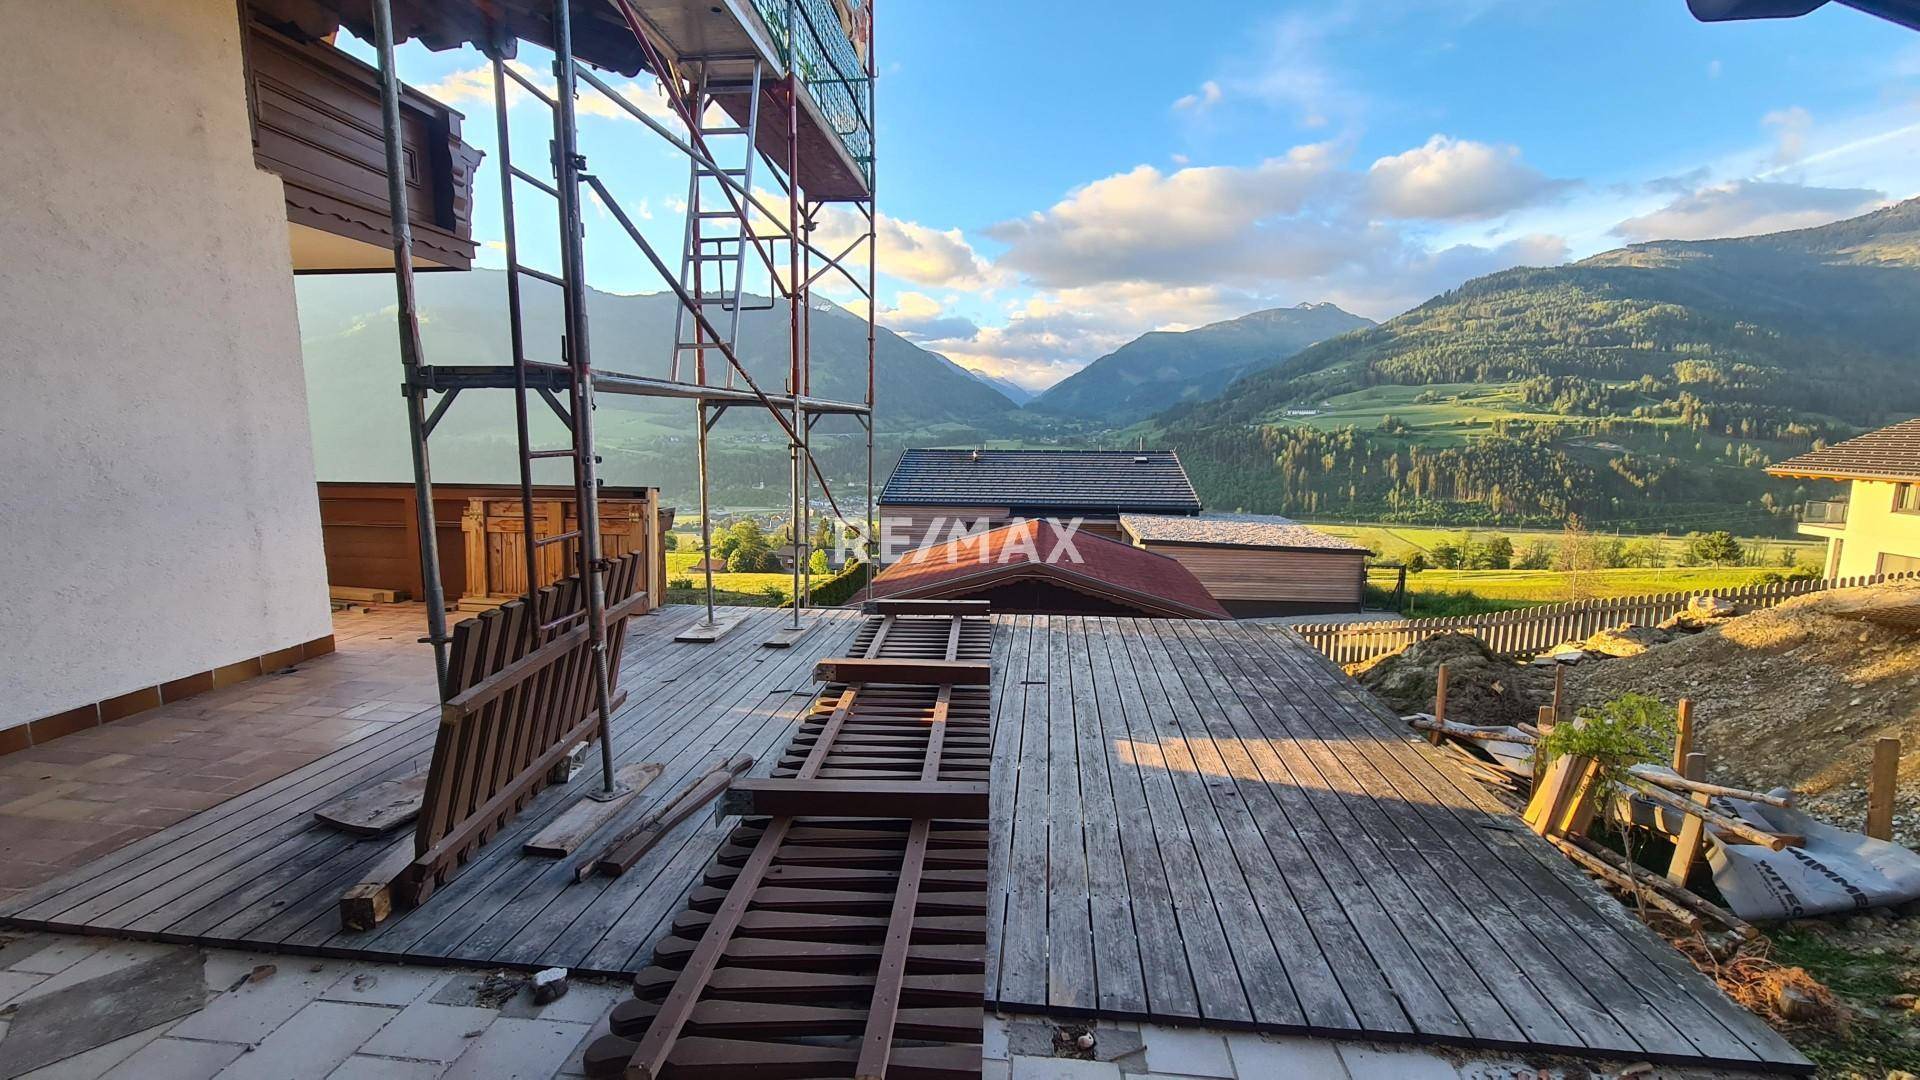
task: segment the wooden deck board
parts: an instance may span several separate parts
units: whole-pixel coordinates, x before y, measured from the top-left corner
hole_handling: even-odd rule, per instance
[[[988,995],[1000,1009],[1422,1040],[1494,1048],[1625,1054],[1659,1060],[1805,1071],[1806,1063],[1762,1023],[1733,1005],[1623,909],[1292,633],[1243,624],[1046,616],[998,616],[992,641],[992,826],[988,862]],[[417,771],[431,748],[437,719],[429,710],[105,857],[0,909],[6,924],[374,959],[628,972],[641,968],[732,825],[704,815],[684,825],[621,877],[572,883],[574,863],[596,852],[600,836],[565,860],[523,857],[519,846],[598,780],[597,768],[541,795],[425,905],[366,933],[340,931],[335,901],[389,846],[317,827],[311,812],[365,785]],[[619,762],[659,761],[664,774],[602,831],[609,837],[722,755],[750,753],[764,776],[812,699],[814,662],[845,653],[859,616],[836,611],[788,651],[758,647],[782,613],[743,609],[741,630],[709,645],[673,641],[698,615],[689,606],[636,621],[620,661],[630,700],[614,721]]]

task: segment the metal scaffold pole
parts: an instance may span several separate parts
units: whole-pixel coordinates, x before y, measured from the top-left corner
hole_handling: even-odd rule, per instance
[[[613,760],[604,573],[608,566],[602,558],[596,450],[594,439],[592,371],[586,302],[581,183],[585,165],[577,146],[576,87],[571,18],[572,0],[555,0],[553,17],[556,88],[554,162],[562,226],[561,253],[566,332],[565,359],[570,371],[572,433],[578,524],[577,566],[585,595],[585,614],[594,670],[594,690],[598,714],[603,797],[617,794]]]
[[[790,60],[786,83],[787,131],[786,163],[788,190],[789,266],[788,270],[790,391],[792,398],[792,504],[789,531],[793,538],[792,613],[791,626],[796,630],[800,627],[802,596],[802,568],[800,564],[802,476],[811,463],[805,432],[807,419],[803,414],[803,307],[805,292],[801,259],[802,245],[802,213],[799,177],[799,78]],[[789,26],[797,26],[789,15]]]
[[[422,597],[427,609],[428,635],[435,657],[437,683],[443,702],[448,696],[448,642],[444,592],[441,578],[427,441],[430,428],[426,407],[427,388],[421,377],[423,355],[412,256],[412,232],[409,217],[400,105],[401,89],[397,73],[391,0],[374,0],[373,9],[382,104],[382,128],[393,244],[400,354],[405,378],[403,393],[406,399],[422,581]]]

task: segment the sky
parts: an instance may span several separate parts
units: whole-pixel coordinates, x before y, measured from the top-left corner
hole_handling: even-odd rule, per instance
[[[1698,24],[1680,0],[1207,0],[1037,4],[1029,0],[877,0],[876,12],[880,322],[970,368],[1040,389],[1151,329],[1185,329],[1271,307],[1327,301],[1384,320],[1474,276],[1517,265],[1553,265],[1635,241],[1748,235],[1848,218],[1920,191],[1920,35],[1834,4],[1794,21]],[[581,147],[621,204],[671,262],[680,249],[688,164],[655,134],[584,89]],[[482,265],[503,265],[491,79],[478,53],[401,48],[402,78],[465,112],[465,138],[488,154],[474,208]],[[664,285],[602,206],[588,207],[589,282],[612,292],[657,292]],[[509,100],[515,164],[544,175],[545,107],[524,93]],[[552,268],[550,202],[524,185],[515,197],[526,261]],[[647,79],[615,81],[631,100],[665,118],[657,87]],[[827,248],[855,226],[844,210],[822,221]],[[829,278],[819,292],[864,312],[864,300]],[[523,47],[525,71],[545,72],[547,57]]]

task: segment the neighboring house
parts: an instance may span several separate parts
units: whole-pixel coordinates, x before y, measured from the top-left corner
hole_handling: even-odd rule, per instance
[[[942,542],[955,536],[1030,518],[1082,519],[1081,531],[1118,539],[1120,515],[1130,511],[1183,516],[1200,513],[1201,503],[1175,452],[1167,451],[906,449],[878,499],[883,554]]]
[[[1846,498],[1811,502],[1803,508],[1799,533],[1828,540],[1826,574],[1831,577],[1920,572],[1920,417],[1792,458],[1766,470],[1774,476],[1848,482],[1851,488]]]
[[[989,600],[997,613],[1136,616],[1197,619],[1227,619],[1232,617],[1179,562],[1105,537],[1064,529],[1041,517],[915,550],[881,571],[870,586],[868,599]]]
[[[293,274],[392,268],[380,109],[373,71],[314,37],[292,38],[272,12],[302,4],[216,0],[90,0],[84,3],[8,4],[8,41],[19,58],[0,78],[0,129],[8,132],[8,153],[0,157],[0,239],[10,270],[0,287],[0,364],[9,380],[0,402],[0,545],[7,553],[0,618],[0,753],[281,667],[331,648],[331,625]],[[474,253],[467,217],[476,152],[459,140],[459,114],[415,92],[403,96],[415,252],[425,268],[465,268]],[[49,63],[83,73],[49,79]]]
[[[1277,516],[1222,514],[1187,516],[1127,513],[1119,519],[1125,539],[1143,549],[1172,558],[1189,570],[1226,609],[1238,617],[1247,617],[1360,611],[1368,549]]]

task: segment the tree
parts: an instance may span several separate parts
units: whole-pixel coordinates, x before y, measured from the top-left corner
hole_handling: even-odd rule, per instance
[[[815,549],[809,557],[809,568],[813,574],[826,574],[831,572],[828,553],[825,549]]]
[[[1716,531],[1702,534],[1694,534],[1689,538],[1688,551],[1697,561],[1719,565],[1729,565],[1738,563],[1742,556],[1742,547],[1728,531]]]
[[[1555,545],[1548,540],[1536,540],[1531,542],[1520,555],[1517,564],[1517,568],[1527,570],[1546,570],[1552,567],[1555,557]]]
[[[1556,552],[1554,568],[1566,574],[1565,592],[1568,600],[1588,599],[1595,594],[1593,574],[1598,562],[1595,540],[1585,529],[1579,518],[1576,514],[1569,518]]]
[[[663,542],[665,551],[678,551],[680,546],[678,534],[669,532],[665,534]]]
[[[1474,569],[1505,570],[1511,567],[1514,555],[1514,547],[1510,538],[1504,535],[1496,535],[1478,547],[1474,561]]]

